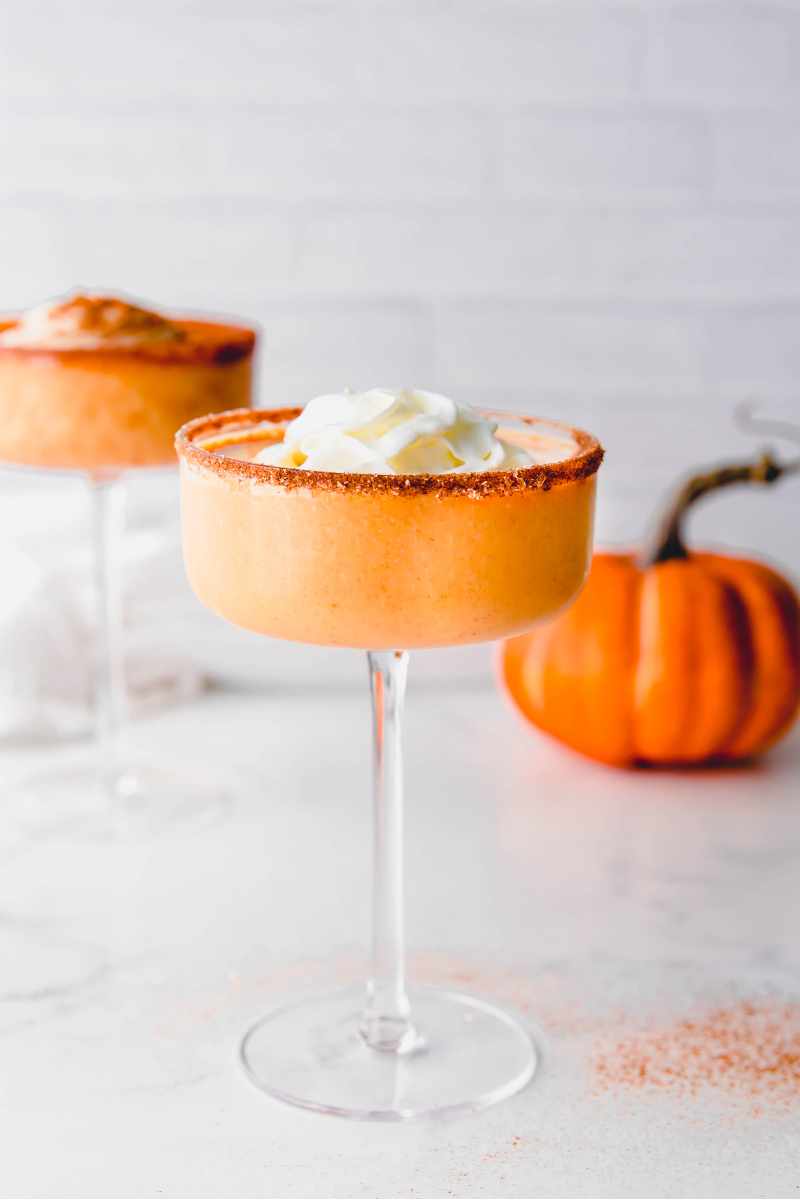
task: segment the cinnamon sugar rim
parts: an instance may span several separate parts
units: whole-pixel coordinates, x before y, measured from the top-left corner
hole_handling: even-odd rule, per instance
[[[377,474],[311,470],[300,467],[277,466],[231,457],[221,452],[224,446],[264,440],[264,425],[285,426],[299,415],[302,408],[238,409],[194,419],[179,428],[174,444],[180,458],[193,465],[203,467],[225,478],[273,484],[285,488],[306,488],[345,492],[411,494],[440,493],[472,495],[499,495],[527,489],[548,489],[553,486],[585,479],[596,473],[603,459],[604,449],[591,434],[556,421],[493,410],[479,410],[481,416],[494,421],[519,423],[533,428],[544,427],[569,436],[576,445],[575,453],[563,460],[505,470],[438,474]],[[212,443],[212,448],[198,444],[201,440]]]
[[[0,356],[18,355],[27,358],[64,358],[75,363],[89,358],[96,360],[103,358],[138,358],[165,364],[206,364],[223,365],[236,362],[251,355],[255,347],[257,332],[252,327],[221,321],[187,318],[170,318],[171,323],[187,336],[178,340],[141,339],[120,342],[110,338],[105,340],[99,335],[94,345],[59,345],[56,341],[5,345],[0,341]],[[0,321],[0,334],[17,325],[17,320],[5,318]]]

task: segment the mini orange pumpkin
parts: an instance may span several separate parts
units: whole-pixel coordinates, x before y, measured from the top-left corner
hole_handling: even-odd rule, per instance
[[[501,676],[516,706],[536,725],[581,753],[610,764],[686,764],[745,759],[761,753],[790,729],[800,705],[800,605],[793,587],[773,569],[753,560],[687,551],[682,534],[683,515],[697,499],[721,487],[740,482],[771,483],[800,463],[780,465],[767,454],[756,463],[722,468],[690,479],[679,492],[649,553],[640,560],[629,554],[597,553],[584,589],[570,609],[531,632],[505,642],[501,649]]]

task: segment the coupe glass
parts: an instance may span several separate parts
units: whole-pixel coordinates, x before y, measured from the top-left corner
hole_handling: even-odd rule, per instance
[[[156,829],[186,820],[203,820],[219,811],[225,795],[206,777],[187,777],[148,753],[134,761],[123,741],[127,694],[124,686],[118,557],[124,533],[125,481],[129,470],[157,470],[174,466],[173,432],[182,422],[203,412],[249,402],[256,332],[247,326],[190,316],[166,318],[114,295],[73,295],[51,304],[44,313],[44,340],[26,334],[32,313],[0,320],[0,461],[15,469],[78,475],[87,481],[91,500],[97,627],[94,661],[96,743],[90,753],[62,755],[59,762],[6,788],[3,807],[4,825],[37,833],[60,832],[104,837]],[[23,336],[7,338],[19,324]]]
[[[233,412],[188,423],[179,433],[184,555],[189,579],[199,598],[216,613],[249,630],[292,640],[367,649],[373,708],[374,746],[374,865],[371,969],[366,985],[314,997],[267,1014],[244,1036],[241,1059],[252,1082],[278,1099],[310,1109],[363,1119],[404,1120],[425,1114],[480,1109],[520,1090],[534,1074],[537,1055],[528,1030],[511,1015],[477,997],[430,988],[407,988],[404,959],[402,721],[409,648],[486,641],[518,633],[565,605],[579,589],[589,562],[596,476],[603,452],[592,436],[544,420],[494,413],[481,414],[500,423],[500,436],[529,448],[538,464],[511,472],[404,476],[360,475],[273,467],[251,461],[261,447],[278,440],[299,410]]]

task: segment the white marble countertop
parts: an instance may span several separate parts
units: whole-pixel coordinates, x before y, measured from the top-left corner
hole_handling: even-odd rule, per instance
[[[412,670],[408,728],[408,931],[414,975],[449,982],[511,1004],[532,1020],[544,1062],[531,1088],[507,1103],[473,1117],[403,1126],[372,1126],[285,1109],[251,1088],[234,1062],[238,1038],[249,1022],[280,998],[359,973],[366,934],[369,874],[368,717],[366,690],[303,687],[264,694],[215,694],[137,725],[136,742],[231,768],[239,796],[229,815],[208,829],[180,829],[129,844],[45,840],[5,845],[0,864],[2,1195],[31,1197],[786,1196],[796,1192],[800,1102],[765,1090],[756,1103],[746,1087],[631,1086],[602,1079],[602,1055],[633,1030],[752,998],[768,1004],[800,996],[800,739],[796,736],[758,769],[690,774],[616,773],[577,759],[525,730],[489,688],[414,686]],[[57,753],[39,749],[0,754],[3,778]]]

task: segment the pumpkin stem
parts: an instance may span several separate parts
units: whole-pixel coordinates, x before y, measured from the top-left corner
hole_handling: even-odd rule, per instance
[[[702,497],[721,488],[741,483],[772,484],[785,475],[800,471],[800,459],[780,463],[770,451],[766,451],[754,461],[724,465],[707,472],[689,477],[678,490],[656,530],[655,535],[641,557],[641,565],[646,567],[673,559],[685,559],[690,555],[683,536],[684,519],[688,509]]]

